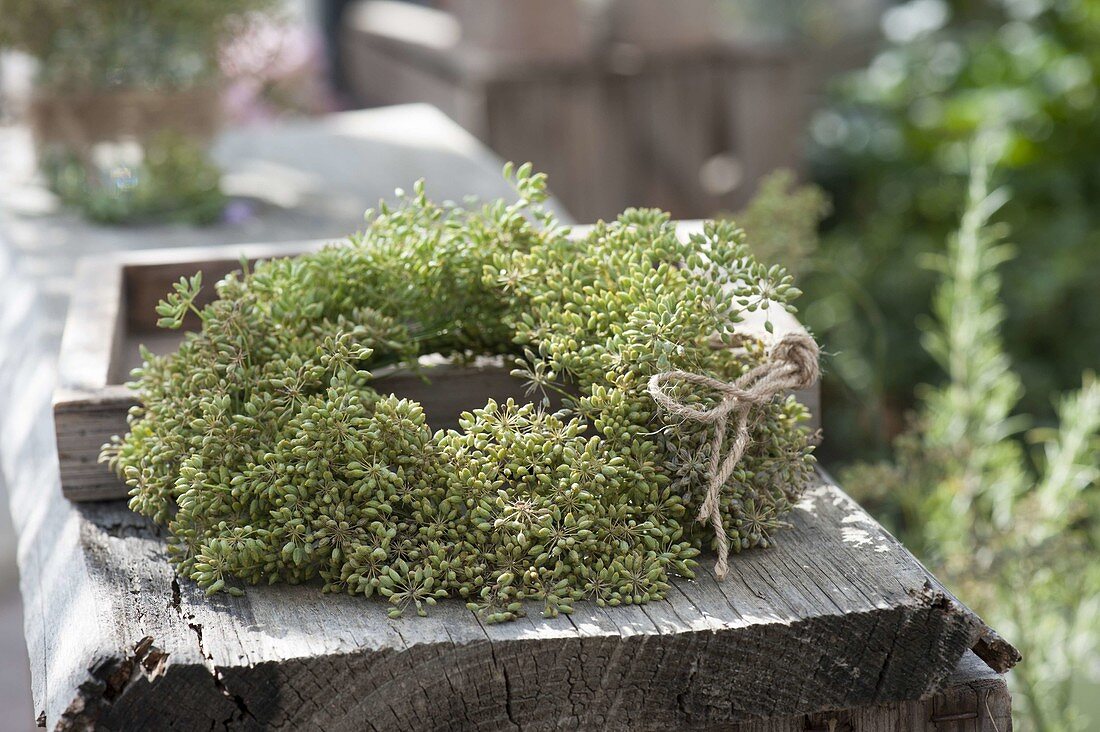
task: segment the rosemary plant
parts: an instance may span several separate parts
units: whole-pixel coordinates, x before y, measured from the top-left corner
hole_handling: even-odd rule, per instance
[[[1000,152],[994,132],[985,132],[973,145],[967,204],[957,233],[949,239],[940,267],[942,274],[924,344],[948,377],[942,385],[925,387],[912,428],[896,440],[894,461],[850,467],[842,477],[853,493],[896,529],[948,585],[1021,650],[1024,661],[1007,676],[1014,691],[1014,712],[1023,728],[1046,732],[1093,729],[1084,710],[1098,688],[1094,662],[1100,652],[1100,565],[1096,560],[1100,535],[1100,381],[1086,371],[1081,388],[1056,400],[1057,426],[1031,433],[1036,449],[1030,453],[1020,434],[1031,418],[1017,411],[1024,390],[1002,340],[1005,313],[999,269],[1013,254],[1001,241],[1004,227],[990,220],[1009,199],[1005,189],[990,189],[991,170]]]
[[[430,202],[421,183],[395,207],[382,206],[362,234],[313,254],[261,262],[216,284],[216,299],[200,307],[201,275],[182,281],[159,307],[163,327],[180,327],[189,312],[202,322],[173,355],[148,354],[136,375],[143,405],[130,412],[128,434],[104,447],[104,456],[131,486],[131,508],[169,526],[169,553],[179,572],[208,590],[239,594],[241,584],[322,579],[325,590],[388,597],[393,617],[448,596],[463,598],[491,622],[515,619],[532,599],[551,617],[585,599],[604,605],[642,603],[665,596],[671,574],[691,577],[696,556],[714,539],[713,529],[691,521],[704,487],[706,426],[665,422],[645,388],[651,374],[679,367],[732,380],[765,357],[761,342],[740,336],[737,349],[714,346],[714,335],[732,339],[744,311],[787,304],[798,293],[781,267],[764,267],[749,254],[742,231],[730,222],[713,223],[688,241],[680,241],[666,213],[635,209],[575,240],[543,209],[545,178],[525,167],[505,170],[520,198],[470,209]],[[767,545],[813,469],[811,440],[799,424],[806,412],[794,399],[777,399],[761,408],[752,425],[752,446],[722,492],[724,525],[737,550]],[[441,353],[460,360],[487,354],[509,354],[530,386],[531,403],[495,402],[461,416],[459,430],[430,431],[420,404],[375,390],[370,369],[393,363],[414,367],[419,354]],[[565,407],[551,413],[545,393],[562,394]],[[705,404],[713,395],[680,393],[683,402]]]

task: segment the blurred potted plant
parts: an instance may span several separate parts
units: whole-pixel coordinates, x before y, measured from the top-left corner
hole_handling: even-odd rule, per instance
[[[254,13],[268,8],[275,0],[192,0],[170,3],[147,0],[0,0],[0,44],[28,53],[39,61],[35,93],[30,106],[30,119],[44,169],[56,191],[91,217],[119,221],[161,217],[172,200],[187,206],[193,195],[178,196],[172,181],[155,179],[169,170],[180,185],[194,187],[190,178],[210,179],[210,165],[202,149],[219,124],[218,50]],[[206,222],[221,212],[214,199],[221,195],[216,185],[206,186],[192,211],[173,210],[185,219]],[[168,157],[174,164],[160,165]]]

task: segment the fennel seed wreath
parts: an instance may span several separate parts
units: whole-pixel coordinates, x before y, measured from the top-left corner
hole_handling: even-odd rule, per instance
[[[384,206],[350,242],[301,256],[261,262],[217,283],[214,301],[197,306],[201,276],[180,282],[158,309],[163,327],[179,327],[189,311],[201,318],[201,330],[186,334],[177,352],[163,357],[144,352],[145,364],[134,373],[142,402],[129,415],[129,433],[104,447],[104,457],[131,487],[131,509],[168,526],[168,553],[178,572],[208,590],[240,594],[245,583],[323,580],[325,590],[387,597],[394,617],[411,607],[421,614],[440,597],[459,596],[491,622],[516,618],[533,599],[552,617],[584,599],[611,606],[664,598],[672,574],[690,577],[700,550],[716,545],[722,563],[727,552],[766,546],[812,472],[813,458],[802,405],[778,393],[797,381],[794,368],[770,358],[761,340],[736,333],[742,314],[769,305],[783,307],[798,293],[783,270],[756,262],[733,222],[715,222],[682,243],[666,213],[635,209],[575,240],[544,210],[545,178],[525,167],[507,172],[519,200],[467,207],[431,203],[420,184],[395,207]],[[420,404],[374,390],[370,370],[393,364],[409,365],[428,352],[463,359],[498,353],[516,359],[514,376],[527,380],[532,403],[490,403],[460,417],[460,430],[430,431]],[[563,408],[551,413],[545,394],[561,392]]]

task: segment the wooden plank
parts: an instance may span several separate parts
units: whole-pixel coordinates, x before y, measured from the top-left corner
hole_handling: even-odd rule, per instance
[[[127,388],[112,384],[112,364],[121,348],[125,314],[122,269],[108,260],[100,258],[85,258],[77,266],[76,279],[79,284],[73,294],[62,344],[62,357],[59,364],[59,382],[54,394],[55,434],[62,484],[76,486],[85,500],[118,496],[118,480],[104,474],[104,466],[99,465],[96,442],[102,447],[104,435],[119,434],[125,429],[125,414],[137,401]]]
[[[596,33],[586,21],[586,10],[578,0],[567,0],[549,3],[544,0],[451,0],[448,4],[462,30],[462,43],[492,54],[496,58],[517,63],[550,62],[575,62],[590,56]]]
[[[123,501],[73,504],[60,495],[50,397],[57,372],[58,307],[43,307],[78,255],[114,247],[243,236],[241,231],[70,229],[50,218],[50,237],[19,243],[28,275],[0,279],[0,459],[16,532],[36,709],[41,725],[51,729],[139,729],[284,726],[328,729],[491,728],[729,728],[734,715],[828,702],[832,709],[845,707],[842,699],[880,699],[948,679],[952,659],[974,637],[988,645],[990,631],[937,585],[912,558],[824,477],[791,517],[794,525],[772,549],[736,556],[733,576],[719,588],[706,574],[696,583],[680,583],[670,600],[640,608],[579,610],[576,617],[484,627],[460,603],[446,602],[428,619],[387,620],[383,603],[320,593],[318,586],[257,588],[243,598],[205,598],[188,582],[177,583],[165,558],[163,533],[126,509]],[[376,185],[414,177],[407,153],[375,153],[378,166],[346,166],[374,171]],[[496,172],[454,166],[455,186],[486,186]],[[802,728],[802,714],[755,732]],[[316,148],[297,140],[276,147],[280,156]],[[993,700],[999,732],[1006,728],[1007,699]],[[286,237],[285,218],[267,220]],[[42,225],[23,219],[18,235]],[[897,729],[932,729],[926,715],[922,723]],[[447,155],[463,161],[462,151],[448,148]]]
[[[42,596],[27,598],[46,610],[43,626],[56,634],[44,707],[50,728],[161,729],[170,725],[347,729],[531,728],[696,729],[917,699],[947,687],[960,657],[982,635],[982,622],[942,590],[902,547],[824,476],[794,511],[791,524],[772,548],[736,556],[730,580],[719,584],[705,570],[697,582],[680,582],[669,600],[641,607],[606,609],[580,603],[574,616],[484,627],[459,601],[442,601],[427,618],[386,619],[383,602],[320,594],[318,585],[250,588],[244,598],[206,597],[189,582],[173,577],[160,532],[116,502],[79,505],[79,538],[68,545],[71,556],[55,564]],[[892,718],[882,710],[870,719]]]
[[[680,0],[674,4],[661,0],[610,0],[606,22],[610,28],[609,32],[617,43],[634,45],[649,52],[661,52],[710,51],[721,44],[726,31],[725,24],[719,14],[718,4],[711,0]]]
[[[65,355],[58,364],[61,380],[66,387],[75,391],[97,389],[109,383],[110,365],[114,355],[125,310],[122,292],[123,271],[108,258],[82,258],[77,267],[76,276],[79,286],[75,288],[70,302],[69,317],[62,343],[62,350]]]
[[[808,79],[812,71],[804,60],[792,54],[764,61],[748,60],[722,68],[721,84],[726,91],[721,100],[725,108],[721,113],[728,121],[724,148],[736,157],[743,183],[729,201],[733,206],[740,207],[748,203],[760,179],[779,167],[799,171],[803,169],[805,157],[803,138],[812,110]],[[784,90],[782,94],[775,93],[776,88]]]
[[[564,75],[592,74],[593,70],[593,44],[584,32],[578,34],[577,9],[551,8],[539,0],[518,3],[514,0],[474,0],[454,13],[428,7],[418,7],[391,0],[371,0],[351,4],[342,28],[341,49],[351,62],[350,72],[359,92],[369,99],[382,92],[379,103],[388,104],[418,101],[438,105],[438,98],[411,96],[412,89],[392,82],[419,79],[421,91],[430,87],[429,77],[457,89],[511,80],[549,79]],[[366,63],[381,63],[383,68],[398,73],[398,79],[388,80],[372,76]],[[516,31],[508,16],[527,16],[526,33]],[[484,14],[479,24],[469,22],[477,13]],[[407,76],[397,68],[416,71],[415,76]],[[386,64],[382,58],[397,60],[397,65]],[[472,6],[494,4],[496,8]]]

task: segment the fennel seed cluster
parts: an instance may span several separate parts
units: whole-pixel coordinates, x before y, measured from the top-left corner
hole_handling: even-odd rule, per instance
[[[178,572],[210,591],[240,594],[244,584],[322,580],[326,591],[386,597],[394,617],[411,608],[422,614],[439,598],[460,597],[491,622],[513,619],[533,600],[551,617],[584,600],[612,606],[663,598],[672,575],[692,577],[696,557],[714,541],[714,531],[694,518],[706,484],[708,429],[662,416],[645,387],[651,374],[677,368],[733,380],[766,357],[760,340],[735,332],[744,311],[785,306],[798,293],[783,270],[757,263],[733,222],[708,223],[704,232],[682,243],[666,213],[636,209],[575,239],[544,210],[545,178],[525,166],[509,176],[519,200],[467,206],[433,204],[420,184],[396,206],[383,206],[351,241],[302,256],[260,262],[216,283],[216,299],[200,306],[201,275],[180,282],[158,309],[163,327],[180,327],[190,311],[202,324],[169,356],[144,353],[145,365],[134,373],[142,404],[129,414],[129,433],[104,447],[104,457],[130,486],[131,509],[167,526],[169,555]],[[813,470],[812,441],[800,423],[807,414],[793,398],[778,398],[753,413],[750,448],[721,493],[722,520],[735,550],[766,546]],[[460,417],[460,430],[430,430],[420,404],[377,390],[371,371],[395,364],[415,368],[417,357],[433,352],[461,361],[494,353],[516,361],[513,376],[526,380],[531,403],[493,402]],[[684,390],[676,398],[705,407],[715,396]]]

